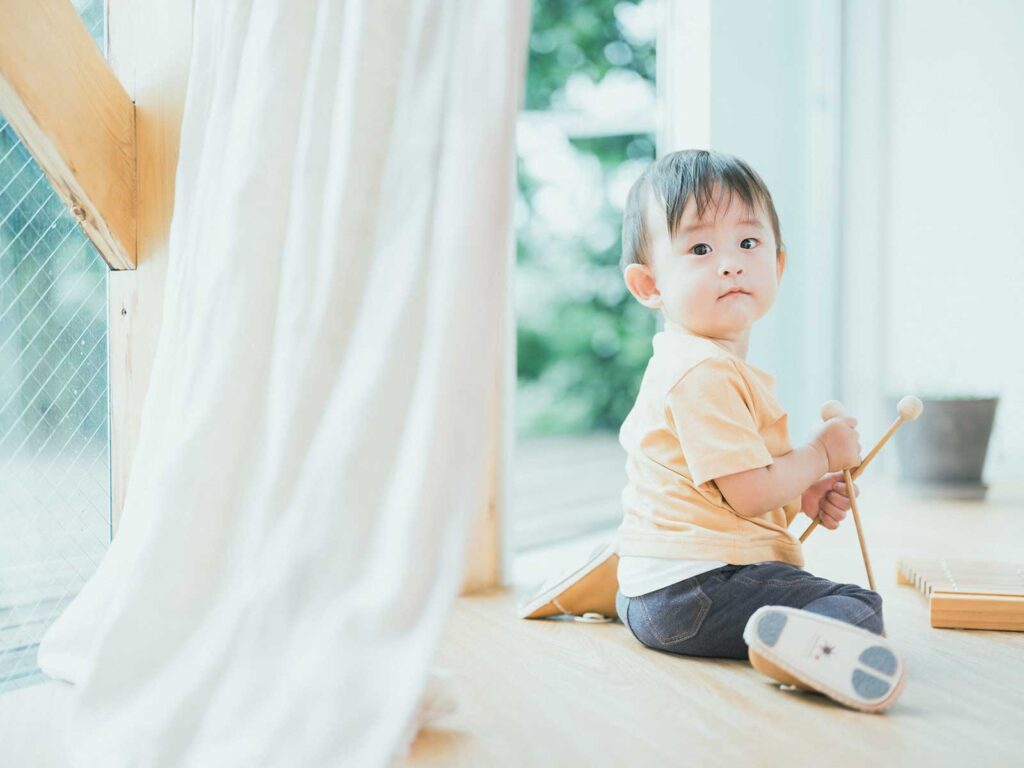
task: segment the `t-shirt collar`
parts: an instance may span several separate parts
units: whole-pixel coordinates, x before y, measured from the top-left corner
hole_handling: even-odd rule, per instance
[[[731,358],[737,361],[747,368],[763,377],[769,382],[774,383],[775,377],[768,373],[752,365],[746,360],[739,356],[715,339],[697,334],[681,324],[680,324],[666,318],[664,320],[664,331],[670,334],[683,336],[713,344],[715,348],[723,352]]]
[[[714,339],[695,333],[686,327],[666,318],[664,321],[664,328],[666,332],[685,336],[711,343],[717,348],[732,357],[745,363],[747,362],[720,342]]]

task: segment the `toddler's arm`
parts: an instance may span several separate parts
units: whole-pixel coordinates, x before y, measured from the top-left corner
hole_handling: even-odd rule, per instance
[[[742,517],[753,517],[784,505],[791,500],[802,495],[809,486],[828,472],[855,466],[860,463],[860,448],[855,427],[858,420],[851,417],[836,417],[825,422],[810,442],[774,459],[771,465],[720,477],[714,481],[730,506]]]

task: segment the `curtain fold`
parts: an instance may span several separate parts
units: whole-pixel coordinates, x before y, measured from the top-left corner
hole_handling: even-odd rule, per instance
[[[289,4],[280,0],[196,0],[192,59],[183,121],[162,326],[120,529],[97,572],[42,639],[38,663],[48,675],[74,683],[65,733],[70,765],[113,768],[385,765],[411,733],[432,658],[461,580],[470,520],[487,502],[489,458],[493,449],[515,184],[514,125],[522,88],[529,21],[528,0],[483,3],[466,0],[324,0]]]

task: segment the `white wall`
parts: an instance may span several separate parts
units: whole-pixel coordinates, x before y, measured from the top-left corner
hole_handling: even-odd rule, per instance
[[[884,388],[899,394],[937,386],[974,393],[1002,395],[985,474],[987,480],[1024,479],[1024,354],[1024,136],[1024,3],[1007,0],[892,0],[889,11],[888,121],[888,167],[882,169],[888,206],[881,270],[887,285],[882,309],[889,337],[882,362]],[[864,311],[872,311],[870,297],[865,297]]]
[[[1024,342],[1017,334],[1024,328],[1024,126],[1024,3],[1013,0],[715,0],[710,7],[710,145],[745,158],[763,175],[775,198],[790,259],[778,303],[753,331],[749,360],[777,376],[779,399],[789,413],[793,440],[804,441],[824,400],[838,397],[859,420],[866,451],[896,417],[888,398],[938,389],[948,392],[1002,396],[984,477],[990,482],[1024,479],[1024,390]],[[882,453],[879,464],[893,470],[896,451]]]

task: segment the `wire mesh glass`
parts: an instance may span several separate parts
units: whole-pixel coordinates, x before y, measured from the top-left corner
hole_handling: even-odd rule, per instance
[[[42,635],[95,571],[111,540],[107,344],[107,267],[7,121],[0,115],[0,693],[47,679],[37,666],[37,650]],[[74,3],[97,45],[105,47],[105,13],[103,0]]]

